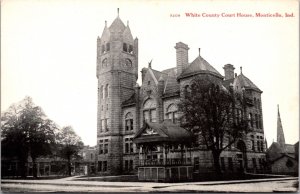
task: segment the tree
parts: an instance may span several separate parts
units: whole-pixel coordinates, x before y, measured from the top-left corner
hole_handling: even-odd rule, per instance
[[[184,96],[179,103],[179,110],[183,113],[182,126],[199,135],[199,137],[209,151],[211,149],[215,169],[217,174],[221,174],[221,170],[219,161],[220,155],[224,150],[230,146],[240,138],[242,138],[244,134],[248,132],[248,121],[245,113],[246,109],[243,94],[235,93],[232,88],[228,90],[219,82],[208,77],[197,77],[192,81],[192,85],[188,88],[185,88],[183,92]]]
[[[63,158],[67,159],[68,163],[68,175],[71,176],[71,160],[77,157],[79,152],[83,147],[83,142],[82,142],[80,137],[76,134],[71,126],[66,126],[65,128],[64,126],[58,135],[58,142],[59,155]]]
[[[2,141],[1,139],[2,147],[2,155],[10,157],[16,157],[20,162],[21,176],[24,177],[26,176],[25,165],[29,156],[31,156],[33,164],[33,176],[37,178],[37,169],[36,160],[38,157],[47,155],[51,154],[51,149],[50,145],[54,143],[54,136],[55,124],[49,119],[46,116],[40,107],[35,105],[30,97],[25,97],[25,99],[20,102],[9,107],[9,109],[2,114],[1,122],[2,126]]]

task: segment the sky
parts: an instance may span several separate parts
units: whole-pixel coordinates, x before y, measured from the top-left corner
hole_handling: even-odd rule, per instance
[[[148,62],[152,59],[152,69],[162,70],[176,66],[176,59],[175,44],[180,41],[189,45],[189,62],[193,61],[198,55],[198,48],[201,48],[201,56],[205,59],[224,76],[224,71],[222,67],[229,63],[235,66],[235,72],[240,75],[240,65],[243,69],[243,74],[251,80],[263,91],[262,98],[264,132],[269,145],[276,140],[277,120],[277,103],[280,107],[280,111],[286,142],[292,144],[296,143],[299,137],[299,9],[298,1],[294,0],[280,1],[244,1],[240,0],[230,1],[219,0],[201,1],[138,1],[65,0],[61,1],[57,0],[1,0],[1,112],[5,111],[12,104],[21,100],[26,96],[31,96],[35,104],[41,106],[47,116],[61,126],[71,125],[86,145],[95,146],[97,137],[97,89],[96,66],[96,47],[97,37],[101,35],[105,25],[105,20],[110,25],[117,16],[117,8],[121,9],[118,14],[126,26],[127,19],[133,36],[139,38],[139,70],[148,66]],[[267,14],[280,14],[284,17],[255,17],[256,13]],[[254,17],[238,17],[238,14],[252,14]],[[193,13],[201,17],[187,17],[185,13]],[[221,17],[222,12],[228,16],[232,14],[236,17]],[[218,14],[220,17],[204,17]],[[141,73],[137,82],[141,85]],[[285,17],[286,12],[294,17]]]

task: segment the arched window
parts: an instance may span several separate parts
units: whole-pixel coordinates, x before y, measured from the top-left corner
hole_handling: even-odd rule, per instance
[[[156,122],[156,102],[152,99],[148,99],[144,104],[143,111],[143,115],[144,121]]]
[[[127,44],[125,43],[123,43],[123,51],[126,52],[127,52]]]
[[[130,112],[126,114],[125,119],[125,131],[132,131],[133,129],[133,116],[131,112]]]
[[[109,86],[110,85],[106,84],[105,89],[105,98],[108,98],[109,94],[108,96],[109,89]]]
[[[257,109],[260,109],[260,101],[261,100],[257,99]]]
[[[129,46],[128,52],[131,54],[133,54],[133,47],[134,46],[130,45]]]
[[[255,114],[255,123],[257,130],[259,127],[259,118],[257,114]]]
[[[190,92],[190,88],[189,85],[185,85],[187,86],[184,86],[184,95],[186,95]]]
[[[103,99],[104,98],[103,91],[104,93],[103,88],[103,84],[100,89],[100,97]]]
[[[132,67],[132,61],[130,59],[126,58],[125,62],[125,66],[128,67]]]
[[[254,100],[254,107],[257,108],[257,102],[255,97]]]
[[[105,53],[105,45],[102,45],[102,49],[101,52],[104,53]]]
[[[253,118],[252,113],[249,113],[249,121],[252,128],[253,126]]]
[[[177,113],[178,109],[176,105],[174,104],[172,104],[168,106],[166,113],[167,119],[170,119],[173,123],[177,123],[178,119],[178,115]]]
[[[107,43],[106,46],[106,51],[110,51],[110,43]]]
[[[103,59],[102,63],[102,67],[106,67],[107,65],[107,58],[106,58],[104,59]]]

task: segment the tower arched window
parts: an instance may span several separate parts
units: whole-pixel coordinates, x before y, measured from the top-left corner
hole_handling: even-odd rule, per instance
[[[125,119],[125,130],[128,131],[132,131],[133,129],[133,114],[130,112],[126,114]]]
[[[107,65],[107,58],[106,58],[102,60],[102,67],[106,67]]]
[[[178,113],[177,115],[178,110],[177,106],[174,104],[172,104],[168,106],[166,113],[167,119],[170,119],[173,123],[177,123],[178,119]]]
[[[108,96],[109,89],[109,86],[110,85],[106,84],[105,89],[105,98],[108,98],[109,94]]]
[[[260,128],[259,125],[259,118],[257,114],[255,114],[255,124],[257,129]]]
[[[143,108],[143,115],[144,121],[156,122],[156,103],[153,99],[149,99],[145,101]]]
[[[249,113],[249,121],[252,128],[253,126],[253,118],[252,113]]]
[[[126,52],[127,52],[127,44],[125,43],[123,43],[123,51]]]
[[[131,45],[129,45],[128,52],[131,54],[133,54],[133,46]]]
[[[105,53],[105,45],[102,45],[101,53]]]
[[[106,43],[106,51],[110,51],[110,43]]]
[[[104,90],[103,89],[103,84],[100,89],[100,96],[103,100],[104,96],[104,93],[103,95]]]

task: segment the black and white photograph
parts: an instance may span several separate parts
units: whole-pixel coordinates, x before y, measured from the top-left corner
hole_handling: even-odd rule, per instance
[[[299,0],[263,0],[203,0],[171,1],[153,0],[149,1],[111,0],[1,0],[1,191],[5,193],[26,192],[91,192],[96,193],[123,192],[220,193],[243,192],[251,193],[264,192],[299,192]]]

